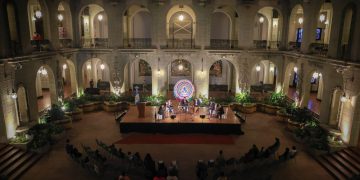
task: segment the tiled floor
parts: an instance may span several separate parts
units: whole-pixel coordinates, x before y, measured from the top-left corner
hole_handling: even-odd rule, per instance
[[[290,161],[280,164],[248,172],[249,175],[264,177],[264,175],[272,175],[272,179],[313,180],[325,179],[324,180],[332,179],[324,169],[304,151],[303,145],[295,142],[290,133],[285,130],[285,125],[277,121],[275,116],[271,116],[259,113],[248,115],[247,122],[242,126],[246,135],[238,136],[234,136],[235,140],[235,145],[210,145],[194,144],[190,145],[184,144],[170,144],[146,145],[142,144],[128,145],[121,145],[123,151],[139,152],[143,158],[145,153],[150,153],[155,160],[163,160],[167,164],[173,160],[177,160],[179,165],[180,180],[195,180],[195,169],[196,161],[200,159],[207,160],[215,158],[219,150],[223,150],[226,158],[234,157],[238,158],[250,149],[252,144],[257,144],[260,149],[261,145],[266,147],[274,143],[274,137],[279,137],[281,141],[281,145],[279,153],[282,153],[286,147],[297,146],[299,153],[295,160]],[[94,148],[96,147],[95,139],[99,139],[108,144],[113,143],[127,136],[120,134],[118,125],[115,123],[113,113],[99,112],[84,114],[82,120],[73,123],[73,128],[67,132],[64,139],[53,146],[51,151],[47,154],[21,178],[25,180],[42,179],[60,180],[69,179],[101,179],[92,176],[78,164],[73,161],[66,155],[64,147],[66,138],[70,138],[72,143],[76,146],[81,149],[81,144],[88,145]],[[252,178],[242,178],[246,180]],[[134,180],[141,180],[136,178]]]
[[[317,99],[317,93],[311,93],[310,96],[307,108],[309,109],[315,113],[320,115],[320,107],[321,101]],[[296,89],[294,88],[289,88],[288,93],[288,97],[294,100],[295,100],[296,96],[297,98]]]

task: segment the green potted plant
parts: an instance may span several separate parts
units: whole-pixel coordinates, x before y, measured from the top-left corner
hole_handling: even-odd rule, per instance
[[[55,104],[53,104],[50,110],[49,109],[45,115],[45,119],[47,123],[53,123],[58,124],[62,126],[67,129],[73,128],[72,127],[72,119],[68,116],[65,115],[65,113],[59,105]]]
[[[102,108],[103,96],[97,95],[90,95],[87,94],[80,96],[77,101],[78,101],[80,105],[78,106],[82,108],[83,112],[92,112],[98,110],[100,110]]]
[[[286,103],[285,95],[283,93],[279,92],[279,93],[274,92],[270,94],[270,96],[266,99],[264,107],[264,112],[269,114],[276,115],[277,111],[281,109],[281,107],[284,107]]]
[[[295,104],[294,103],[290,105],[277,111],[276,115],[278,116],[281,121],[287,122],[292,116],[292,114],[291,114],[296,108]]]
[[[31,141],[32,140],[32,136],[31,136],[24,132],[20,132],[22,133],[17,133],[12,139],[11,137],[9,144],[10,144],[23,150],[27,150],[28,145]]]
[[[240,112],[249,114],[257,111],[257,107],[256,103],[252,103],[252,98],[251,98],[249,93],[247,92],[244,92],[236,94],[235,99],[236,102],[239,103],[239,108]]]
[[[71,100],[66,100],[64,103],[63,107],[66,115],[71,117],[73,121],[81,120],[82,118],[82,113],[83,115],[82,109],[78,107],[75,100],[73,99],[69,99]]]
[[[304,108],[295,108],[293,109],[289,109],[287,113],[291,114],[291,116],[287,121],[287,129],[291,131],[293,131],[297,128],[302,128],[305,124],[306,122],[310,121],[314,120],[313,119],[312,115],[308,109]]]
[[[111,94],[111,95],[106,97],[103,105],[103,109],[108,112],[114,112],[119,110],[118,105],[119,97],[115,94]]]

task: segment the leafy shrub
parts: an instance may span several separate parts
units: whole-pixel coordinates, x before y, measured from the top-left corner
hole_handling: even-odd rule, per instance
[[[153,106],[157,106],[161,105],[165,103],[166,99],[164,96],[158,95],[157,96],[151,95],[153,96],[148,96],[143,99],[147,102],[151,102],[149,103]]]
[[[228,105],[234,102],[235,102],[235,98],[232,96],[228,96],[224,98],[215,98],[215,102],[219,104]]]
[[[51,107],[51,109],[47,111],[47,113],[45,115],[46,122],[52,122],[57,120],[61,120],[65,119],[65,113],[58,104],[53,104]]]
[[[310,121],[314,121],[314,119],[311,113],[308,109],[304,108],[294,108],[294,109],[287,111],[292,117],[292,121],[300,123],[306,123]]]
[[[65,100],[64,103],[64,111],[67,112],[73,112],[78,110],[78,108],[75,100],[73,99],[68,99],[70,100]]]
[[[30,139],[26,133],[18,133],[14,138],[10,139],[10,143],[25,143],[29,142]]]
[[[52,123],[48,123],[44,124],[37,124],[30,128],[28,132],[29,134],[33,136],[33,140],[29,143],[29,148],[33,149],[37,149],[49,144],[53,143],[53,141],[51,138],[52,135],[60,134],[60,133],[64,131],[64,130],[62,127]]]
[[[235,96],[235,102],[242,104],[247,103],[252,103],[252,100],[249,93],[247,92],[243,92],[241,93],[237,93]]]
[[[201,102],[200,105],[201,107],[205,107],[205,106],[209,105],[209,99],[204,96],[205,95],[200,95],[199,98]]]
[[[266,103],[270,105],[277,106],[286,107],[287,105],[286,98],[284,94],[280,92],[278,93],[274,92],[266,99]]]

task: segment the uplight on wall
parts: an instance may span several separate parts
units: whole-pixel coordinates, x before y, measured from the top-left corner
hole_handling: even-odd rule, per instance
[[[66,70],[67,69],[67,65],[65,64],[63,64],[63,69]]]
[[[345,93],[344,93],[342,97],[340,99],[341,102],[344,103],[348,101],[348,99]]]
[[[17,99],[17,94],[13,88],[11,92],[8,92],[8,93],[12,99]]]
[[[89,64],[87,64],[86,68],[88,69],[86,70],[91,70],[91,65]]]

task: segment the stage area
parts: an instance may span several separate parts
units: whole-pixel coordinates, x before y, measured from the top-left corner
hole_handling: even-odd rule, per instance
[[[137,132],[150,133],[167,133],[171,134],[182,133],[200,133],[223,134],[235,134],[239,135],[242,134],[241,128],[241,124],[239,120],[231,109],[227,107],[225,109],[225,114],[222,119],[217,118],[214,116],[210,117],[207,112],[207,108],[204,107],[199,109],[199,111],[195,113],[193,108],[190,108],[188,113],[181,112],[177,111],[175,119],[171,119],[169,114],[163,120],[157,120],[156,117],[157,107],[151,106],[146,106],[145,113],[145,118],[138,118],[138,111],[136,106],[131,106],[128,112],[123,118],[120,123],[120,132],[123,133]],[[200,115],[205,115],[205,118],[200,118]]]

